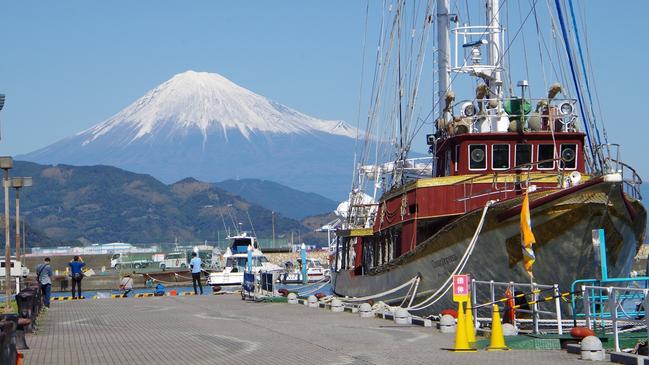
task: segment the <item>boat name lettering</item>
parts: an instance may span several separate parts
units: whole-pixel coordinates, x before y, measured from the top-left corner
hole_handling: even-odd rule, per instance
[[[433,268],[436,268],[444,266],[452,263],[458,261],[458,257],[454,254],[436,260],[432,260]]]

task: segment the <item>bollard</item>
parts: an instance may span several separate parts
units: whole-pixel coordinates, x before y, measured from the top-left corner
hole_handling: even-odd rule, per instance
[[[298,303],[297,296],[295,293],[289,293],[287,297],[288,299],[288,304],[296,304]]]
[[[518,330],[513,324],[507,323],[503,323],[505,324],[502,324],[503,335],[506,336],[514,336],[518,335]]]
[[[582,340],[580,345],[581,349],[581,360],[600,361],[605,361],[605,352],[603,348],[602,344],[599,338],[595,336],[588,336],[583,339]]]
[[[331,311],[334,312],[343,312],[344,310],[343,302],[338,299],[333,299],[331,302]]]
[[[360,305],[359,310],[359,314],[361,318],[371,318],[374,316],[373,311],[371,305],[367,303],[364,303]]]
[[[439,327],[441,333],[455,333],[456,329],[456,326],[455,319],[452,315],[448,314],[444,314],[441,318],[440,320]]]
[[[410,315],[408,311],[404,308],[401,307],[397,307],[393,314],[395,324],[404,325],[410,324]]]
[[[319,306],[317,297],[313,295],[312,295],[307,298],[308,303],[308,307],[311,308],[318,308]]]

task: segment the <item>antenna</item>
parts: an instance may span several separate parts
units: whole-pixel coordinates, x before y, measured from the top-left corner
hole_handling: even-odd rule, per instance
[[[228,213],[229,216],[236,232],[238,236],[240,233],[239,227],[235,221],[235,219],[231,209],[228,209]],[[227,204],[227,207],[229,208],[233,207],[233,204]]]
[[[257,235],[255,231],[254,226],[253,224],[248,210],[246,210],[246,212],[249,222],[250,225],[254,236],[257,237]]]
[[[224,227],[224,230],[226,234],[226,236],[229,236],[229,231],[225,221],[221,207],[221,206],[218,207],[218,211]],[[219,202],[219,206],[220,204],[220,199],[217,195],[217,201]],[[217,231],[217,237],[218,235],[218,229]]]

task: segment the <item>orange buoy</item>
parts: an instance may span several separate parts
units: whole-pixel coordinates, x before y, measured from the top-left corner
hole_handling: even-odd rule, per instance
[[[570,330],[570,335],[574,338],[578,339],[582,339],[588,336],[595,336],[595,332],[590,329],[586,327],[577,326],[579,327],[575,327]]]
[[[326,297],[326,294],[322,293],[323,292],[319,292],[314,295],[318,300],[323,298]]]
[[[282,288],[278,290],[278,293],[285,297],[288,296],[289,292],[289,290],[285,288]]]
[[[444,315],[450,315],[457,319],[458,314],[456,310],[452,309],[443,309],[440,314],[443,316]]]
[[[170,290],[169,293],[170,296],[177,296],[177,291],[175,290]]]

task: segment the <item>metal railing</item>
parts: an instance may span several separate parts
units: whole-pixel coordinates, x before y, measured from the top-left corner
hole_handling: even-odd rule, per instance
[[[614,339],[615,352],[620,352],[619,337],[620,333],[627,332],[644,326],[646,330],[649,338],[649,318],[646,314],[646,309],[649,308],[649,289],[645,288],[616,287],[612,286],[596,286],[582,285],[581,287],[584,309],[585,313],[581,314],[585,317],[587,326],[591,329],[598,326],[603,330],[605,334],[612,332]],[[630,299],[639,301],[643,306],[637,306],[635,310],[630,310],[625,307],[625,302]]]
[[[640,188],[642,180],[636,170],[629,165],[623,162],[620,157],[620,145],[616,143],[609,143],[596,146],[596,154],[601,155],[603,159],[602,161],[604,173],[620,173],[624,186],[624,191],[629,195],[638,200],[642,199]]]
[[[541,164],[551,162],[560,166],[561,158],[555,158],[551,159],[543,160],[518,165],[505,170],[477,175],[468,178],[455,183],[455,185],[464,185],[464,197],[457,200],[464,202],[464,206],[465,212],[470,209],[470,201],[477,198],[499,194],[505,194],[505,199],[509,197],[508,193],[516,194],[521,192],[532,183],[545,179],[549,177],[556,176],[557,185],[552,187],[536,186],[536,190],[550,190],[570,187],[572,183],[568,184],[563,183],[566,179],[567,171],[561,167],[557,170],[534,172],[543,175],[536,177],[532,177],[532,167]],[[491,178],[492,182],[491,187],[474,193],[474,184],[486,178]],[[511,181],[497,182],[500,176],[507,178],[511,177]],[[520,173],[520,175],[511,175],[515,172]],[[570,169],[568,172],[574,171]]]
[[[601,280],[597,279],[582,279],[574,281],[571,286],[571,293],[578,293],[584,285],[588,286],[609,287],[621,287],[633,289],[649,289],[649,276],[643,277],[635,277],[613,278]],[[585,318],[586,314],[580,311],[586,309],[579,307],[579,301],[583,299],[580,295],[572,295],[571,304],[573,316],[576,326],[576,321],[581,318]],[[598,301],[598,298],[594,297],[594,293],[589,293],[590,297],[589,304],[591,313],[595,311],[597,308],[601,308]],[[640,313],[633,313],[633,311],[627,311],[628,314],[640,315]],[[622,298],[627,300],[632,298]]]
[[[491,315],[491,306],[487,305],[479,305],[476,302],[478,297],[485,297],[478,292],[488,288],[488,294],[491,304],[502,300],[497,292],[504,293],[508,288],[514,296],[518,290],[532,296],[531,302],[536,302],[530,305],[531,309],[514,308],[517,313],[524,313],[531,314],[531,320],[533,327],[533,333],[538,334],[540,324],[556,327],[557,334],[563,334],[563,328],[561,308],[561,294],[559,290],[558,284],[548,285],[533,283],[500,282],[492,281],[483,281],[472,279],[471,286],[471,298],[475,312],[474,315],[474,324],[477,329],[479,319],[486,320],[490,319]],[[553,299],[550,301],[540,301],[540,292],[551,292]],[[529,322],[529,320],[515,318],[516,322]]]

